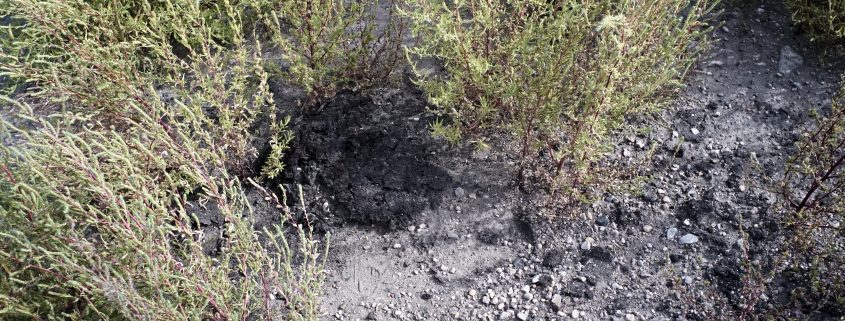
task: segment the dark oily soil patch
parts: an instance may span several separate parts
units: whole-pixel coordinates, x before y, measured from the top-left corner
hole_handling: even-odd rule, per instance
[[[316,190],[328,200],[320,206],[323,211],[345,221],[394,227],[407,221],[426,208],[439,206],[444,189],[453,185],[452,177],[444,170],[433,163],[436,143],[427,130],[427,124],[432,120],[425,112],[425,104],[418,97],[399,93],[387,98],[387,102],[376,103],[370,98],[345,92],[339,94],[319,111],[313,114],[305,115],[295,127],[295,137],[286,163],[288,167],[284,175],[284,182],[295,182]]]

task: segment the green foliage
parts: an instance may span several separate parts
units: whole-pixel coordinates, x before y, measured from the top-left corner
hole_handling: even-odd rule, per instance
[[[260,13],[261,19],[268,30],[273,44],[280,52],[286,66],[285,71],[286,78],[305,89],[309,97],[308,104],[319,103],[332,96],[340,89],[366,89],[383,84],[391,79],[397,66],[402,60],[401,50],[402,41],[407,28],[404,20],[395,16],[393,7],[383,8],[378,1],[355,0],[351,1],[335,0],[293,0],[277,2],[272,9]],[[382,14],[386,19],[380,23],[377,18]]]
[[[293,135],[292,131],[285,129],[290,122],[290,117],[286,117],[281,123],[275,121],[275,115],[271,115],[271,120],[270,122],[274,133],[270,140],[270,152],[267,158],[267,162],[262,166],[261,175],[266,178],[272,180],[279,176],[285,168],[283,161],[284,153],[288,148],[290,143],[293,139]]]
[[[456,144],[460,142],[461,138],[461,133],[460,129],[454,126],[445,125],[442,119],[439,118],[430,124],[432,136],[445,139],[452,144]]]
[[[160,100],[179,98],[175,103],[190,113],[176,115],[172,118],[162,118],[163,122],[209,128],[208,135],[231,155],[229,167],[239,173],[247,171],[247,160],[255,154],[247,130],[258,114],[268,112],[270,107],[264,72],[244,43],[239,23],[229,24],[229,30],[242,36],[231,38],[234,48],[222,48],[213,38],[211,27],[203,21],[204,10],[192,1],[170,1],[166,13],[152,11],[148,2],[136,16],[146,18],[133,23],[115,21],[126,8],[96,7],[84,1],[71,2],[7,0],[4,14],[29,23],[9,26],[9,33],[15,35],[7,38],[0,61],[0,75],[8,77],[15,83],[31,86],[25,96],[44,98],[40,105],[71,111],[83,111],[89,114],[93,125],[101,121],[119,129],[128,125],[123,118],[135,119],[132,104],[141,104],[149,111]],[[186,45],[191,44],[184,57],[177,56],[173,38],[183,40]],[[216,8],[231,14],[232,19],[238,19],[234,7]],[[135,32],[119,32],[121,24]],[[194,90],[193,86],[201,86],[207,90]]]
[[[280,225],[256,232],[252,216],[256,206],[276,208],[284,222],[292,215],[284,204],[266,192],[269,205],[247,198],[243,183],[255,154],[249,129],[261,117],[274,117],[273,98],[269,92],[259,43],[246,42],[239,7],[222,0],[209,8],[195,1],[123,2],[4,0],[0,9],[20,23],[7,27],[0,57],[0,75],[25,85],[12,97],[2,96],[0,175],[0,318],[170,320],[277,318],[312,321],[317,315],[316,299],[323,276],[318,256],[322,247],[305,227],[293,227],[293,239],[286,239]],[[212,257],[203,252],[204,235],[195,212],[211,211],[223,217],[220,253]],[[225,12],[226,36],[210,20]],[[284,124],[273,124],[275,138],[285,137]],[[173,38],[186,50],[178,55]],[[225,48],[217,38],[226,38]]]
[[[625,126],[625,116],[656,111],[665,104],[666,93],[680,85],[681,78],[707,43],[705,36],[707,29],[702,20],[712,7],[712,1],[678,1],[672,0],[626,1],[595,0],[587,1],[549,1],[517,0],[497,1],[461,0],[446,2],[439,0],[412,0],[404,13],[410,20],[421,45],[406,50],[418,79],[418,83],[441,114],[452,119],[451,129],[435,123],[434,131],[448,137],[471,137],[503,131],[511,135],[519,147],[523,174],[531,163],[537,177],[547,183],[551,192],[566,194],[568,199],[588,201],[614,185],[611,173],[599,170],[599,165],[611,151],[610,137]],[[422,69],[417,61],[433,60],[445,66],[445,75]]]
[[[845,0],[786,0],[787,5],[793,13],[793,18],[796,22],[804,25],[811,33],[814,40],[830,40],[838,38],[845,38]]]

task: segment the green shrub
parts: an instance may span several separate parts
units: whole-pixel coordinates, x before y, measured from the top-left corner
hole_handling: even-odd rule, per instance
[[[807,27],[814,39],[826,40],[845,37],[845,0],[788,0],[787,4],[789,8],[793,13],[793,20]]]
[[[706,44],[705,34],[708,30],[702,20],[711,8],[712,1],[677,1],[673,0],[627,1],[594,0],[590,1],[547,1],[517,0],[497,1],[459,0],[447,2],[440,0],[412,0],[406,13],[421,44],[406,51],[418,77],[418,83],[441,114],[451,119],[451,124],[438,123],[435,132],[454,139],[469,136],[476,138],[500,132],[509,133],[519,148],[516,152],[522,161],[521,176],[527,172],[529,163],[536,177],[547,183],[552,193],[562,193],[567,199],[586,201],[615,185],[611,173],[598,166],[612,150],[611,136],[625,126],[627,116],[658,111],[665,103],[668,92],[681,85],[680,80]],[[445,67],[445,73],[422,69],[418,61],[433,60]]]
[[[236,6],[216,6],[214,12],[226,12],[229,17],[230,46],[225,47],[215,40],[215,32],[205,17],[208,13],[194,1],[168,1],[169,5],[158,9],[163,12],[152,11],[148,2],[132,15],[124,14],[125,7],[93,6],[85,1],[61,2],[55,1],[7,0],[4,14],[29,23],[7,26],[10,36],[6,41],[0,61],[0,72],[14,83],[23,84],[28,89],[27,97],[47,97],[47,101],[37,105],[89,113],[93,125],[115,126],[119,130],[125,126],[121,121],[135,118],[131,104],[143,104],[148,111],[157,99],[184,108],[172,119],[162,119],[180,124],[190,122],[192,126],[208,128],[208,135],[229,154],[227,167],[240,175],[245,174],[256,152],[252,146],[252,136],[249,131],[259,114],[275,118],[274,105],[266,84],[267,76],[258,52],[262,49],[258,43],[246,43]],[[145,17],[133,22],[117,22],[123,16]],[[115,31],[120,24],[133,33]],[[187,51],[177,54],[180,41]]]
[[[285,127],[276,120],[259,43],[246,42],[238,7],[221,0],[212,12],[226,13],[229,37],[224,47],[205,7],[194,1],[169,1],[154,9],[148,1],[129,7],[79,0],[3,0],[2,11],[19,23],[7,26],[0,58],[0,75],[25,85],[13,97],[3,96],[0,164],[0,318],[171,320],[273,318],[312,320],[317,316],[316,300],[323,276],[318,255],[322,247],[306,227],[292,226],[293,238],[286,238],[280,225],[256,231],[252,217],[254,206],[277,208],[284,223],[293,214],[270,193],[264,193],[267,204],[247,198],[243,184],[255,152],[249,130],[261,116],[273,123],[276,153],[285,150]],[[205,238],[194,213],[209,210],[222,216],[220,253],[212,257],[203,252]],[[187,51],[177,55],[172,39],[180,39]],[[124,22],[125,29],[114,28],[116,19]]]
[[[382,8],[378,2],[359,0],[348,1],[338,0],[293,0],[279,2],[271,9],[261,13],[262,20],[276,49],[280,51],[283,62],[287,65],[284,74],[288,80],[302,87],[308,94],[309,100],[307,104],[319,103],[332,96],[340,89],[366,89],[385,84],[390,81],[397,67],[402,61],[401,45],[407,29],[404,19],[394,16],[394,7]],[[384,21],[376,20],[379,14],[385,16]]]

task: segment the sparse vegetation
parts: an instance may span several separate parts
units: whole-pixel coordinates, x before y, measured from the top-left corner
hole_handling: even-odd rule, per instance
[[[797,144],[797,152],[789,162],[780,188],[784,204],[784,227],[789,235],[783,266],[784,272],[798,279],[801,285],[792,292],[793,302],[802,302],[801,308],[811,310],[825,310],[833,314],[845,315],[845,249],[842,242],[845,229],[842,225],[845,215],[845,181],[842,176],[845,172],[845,87],[833,102],[831,114],[820,120],[817,127],[807,133]]]
[[[268,203],[254,202],[246,196],[251,161],[255,156],[250,129],[259,117],[274,117],[273,98],[268,91],[258,42],[247,41],[238,6],[223,1],[206,8],[195,1],[145,2],[129,5],[125,2],[51,1],[10,0],[2,2],[2,15],[12,17],[14,24],[6,26],[0,56],[0,72],[16,86],[13,97],[3,97],[0,197],[0,270],[0,318],[65,319],[190,320],[270,319],[315,320],[317,313],[316,300],[322,280],[322,244],[313,240],[308,226],[254,226],[255,205],[277,210],[283,225],[293,214],[271,194],[260,195]],[[222,217],[219,235],[204,235],[197,214],[210,210]],[[207,254],[203,245],[215,238],[222,240],[216,255]],[[276,124],[277,150],[284,150],[285,127]],[[225,31],[215,22],[225,15]]]
[[[395,15],[393,4],[382,4],[377,1],[308,0],[278,1],[271,9],[260,14],[269,33],[269,37],[280,52],[285,66],[283,73],[288,80],[301,87],[308,93],[309,101],[304,102],[306,107],[331,97],[340,89],[360,90],[385,85],[392,80],[396,69],[403,59],[401,49],[403,38],[407,31],[406,20]],[[382,25],[376,21],[379,14],[388,17]]]
[[[418,77],[418,83],[442,116],[450,119],[452,124],[438,123],[434,125],[435,133],[454,141],[467,136],[482,141],[486,135],[505,132],[519,146],[516,152],[521,160],[520,177],[531,176],[544,182],[550,192],[571,201],[588,201],[617,185],[612,170],[602,170],[607,155],[612,152],[611,136],[626,127],[626,116],[657,111],[665,105],[667,94],[680,85],[680,81],[701,50],[707,47],[705,16],[712,10],[712,1],[530,1],[516,0],[496,2],[469,0],[447,2],[436,0],[409,0],[411,11],[404,13],[413,21],[413,28],[422,44],[408,49],[408,55]],[[433,60],[445,67],[445,73],[423,68],[418,61]]]
[[[793,19],[798,23],[803,25],[810,33],[813,39],[820,40],[828,40],[845,37],[845,1],[841,0],[787,0],[786,2],[793,14]]]
[[[778,240],[767,240],[781,247],[780,253],[761,262],[752,262],[748,256],[748,247],[753,246],[743,230],[743,247],[742,288],[737,300],[730,305],[717,295],[710,297],[711,310],[704,313],[709,319],[726,320],[746,320],[779,319],[798,320],[845,315],[845,249],[843,245],[845,214],[845,136],[845,85],[831,101],[829,113],[820,113],[816,110],[810,110],[809,115],[817,120],[815,125],[805,132],[795,144],[795,152],[787,162],[782,177],[777,177],[774,192],[779,200],[777,211],[780,231]],[[792,12],[793,20],[805,28],[813,40],[834,41],[845,38],[845,1],[829,0],[819,1],[787,0],[787,5]],[[785,297],[778,298],[776,281],[788,280],[791,287]],[[780,305],[760,305],[764,298],[782,300]]]
[[[796,151],[788,161],[774,191],[779,200],[774,213],[780,229],[774,238],[765,240],[762,244],[751,241],[743,226],[747,223],[740,218],[740,287],[734,297],[729,298],[710,287],[708,292],[683,292],[686,307],[691,315],[708,320],[801,320],[845,315],[845,249],[843,243],[844,200],[845,184],[841,178],[845,169],[845,86],[832,103],[830,116],[820,118],[812,129],[807,130],[796,144]],[[776,254],[752,260],[748,252],[761,246],[777,248]],[[776,293],[785,281],[789,284],[788,293]]]

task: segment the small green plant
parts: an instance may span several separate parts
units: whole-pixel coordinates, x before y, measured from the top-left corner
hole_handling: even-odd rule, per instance
[[[533,176],[544,182],[551,194],[562,195],[562,199],[588,201],[615,185],[611,171],[600,171],[600,165],[612,150],[610,137],[625,126],[626,116],[657,111],[663,106],[670,91],[681,85],[680,80],[707,43],[705,17],[712,8],[713,1],[680,1],[668,0],[638,1],[542,1],[520,0],[495,1],[463,0],[412,0],[403,14],[409,18],[421,44],[407,49],[407,56],[418,78],[417,82],[440,113],[451,120],[451,124],[435,123],[434,132],[454,140],[460,137],[474,137],[504,132],[513,137],[521,163],[520,177]],[[443,74],[422,70],[416,62],[433,59],[446,68]]]
[[[807,28],[814,40],[828,40],[845,37],[845,0],[788,0],[786,2],[793,15],[793,20]]]
[[[306,225],[256,227],[252,217],[257,210],[278,211],[282,225],[294,215],[272,193],[258,193],[267,203],[247,196],[251,162],[256,156],[249,130],[262,116],[273,120],[275,146],[281,151],[286,141],[285,123],[275,123],[273,98],[268,89],[260,43],[247,41],[238,7],[221,0],[210,8],[195,1],[118,3],[77,0],[3,0],[0,13],[22,23],[6,25],[0,57],[0,75],[22,86],[11,96],[0,96],[3,114],[0,123],[0,289],[0,319],[231,320],[261,319],[316,320],[317,300],[323,278],[324,245],[314,239]],[[198,212],[214,212],[221,217],[219,253],[210,256],[203,248],[210,235],[200,227]],[[212,20],[226,14],[227,40],[223,44]],[[264,191],[256,183],[252,191]]]
[[[436,137],[443,138],[451,144],[456,144],[460,142],[461,138],[461,132],[459,128],[452,126],[445,125],[442,119],[438,118],[430,124],[432,136]]]
[[[778,248],[776,254],[753,261],[749,256],[749,249],[753,246],[745,230],[743,219],[739,217],[741,285],[735,298],[725,298],[711,287],[713,293],[709,299],[690,295],[685,305],[701,317],[712,320],[804,320],[845,315],[845,250],[842,246],[845,217],[845,182],[842,175],[845,171],[845,87],[832,104],[831,113],[826,117],[819,118],[815,127],[808,130],[796,144],[796,150],[786,164],[782,177],[766,179],[766,184],[772,186],[780,201],[774,212],[780,222],[780,230],[762,246]],[[787,283],[789,291],[786,296],[773,290]],[[696,299],[706,304],[695,303]]]
[[[293,134],[291,130],[286,129],[290,122],[290,117],[284,118],[282,122],[277,122],[274,114],[270,116],[271,131],[274,133],[270,139],[270,150],[266,163],[262,166],[261,174],[264,178],[272,180],[281,175],[285,168],[283,161],[285,151],[289,148],[289,145],[293,138]]]
[[[780,187],[781,195],[784,202],[784,227],[789,234],[788,250],[784,265],[798,275],[804,276],[803,286],[794,292],[797,302],[813,302],[812,306],[819,308],[827,308],[834,307],[835,313],[845,314],[845,248],[841,247],[845,233],[845,172],[845,86],[833,102],[831,114],[827,117],[820,119],[816,128],[808,132],[797,144],[797,151],[789,162]]]
[[[407,27],[404,19],[395,16],[393,7],[383,7],[380,2],[357,0],[350,1],[334,0],[295,0],[278,2],[260,15],[275,48],[279,50],[283,61],[286,78],[306,91],[309,98],[307,104],[320,103],[342,89],[360,90],[382,85],[391,80],[397,67],[403,60],[401,46]],[[382,23],[377,19],[378,15],[383,15],[387,18]]]

